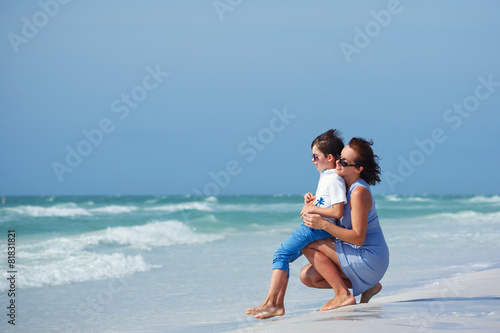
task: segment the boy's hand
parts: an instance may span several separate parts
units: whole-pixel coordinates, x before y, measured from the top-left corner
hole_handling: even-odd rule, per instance
[[[300,214],[301,219],[303,219],[306,215],[311,214],[313,214],[315,209],[316,209],[316,206],[312,205],[305,205],[302,209],[301,213]]]
[[[309,192],[304,195],[304,201],[305,205],[312,205],[316,197],[311,193]]]

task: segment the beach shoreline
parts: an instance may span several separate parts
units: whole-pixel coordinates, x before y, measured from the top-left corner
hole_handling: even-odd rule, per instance
[[[487,325],[498,320],[498,291],[493,278],[477,283],[470,296],[464,289],[454,289],[450,286],[467,284],[468,273],[500,268],[500,261],[493,247],[500,239],[500,196],[377,196],[377,204],[383,219],[384,234],[391,251],[391,263],[382,281],[383,290],[368,303],[324,313],[316,311],[333,296],[333,291],[308,288],[299,281],[299,270],[309,262],[303,256],[292,263],[287,291],[285,316],[262,321],[244,314],[248,308],[260,304],[267,293],[272,270],[271,259],[277,247],[298,225],[297,217],[303,198],[298,196],[243,196],[211,197],[195,201],[191,198],[175,196],[87,196],[83,197],[8,197],[0,213],[3,228],[0,246],[7,250],[9,230],[15,230],[16,264],[17,275],[15,281],[6,273],[11,269],[4,265],[0,285],[1,298],[5,305],[0,331],[75,332],[212,332],[305,331],[296,327],[319,326],[320,331],[346,327],[360,331],[365,327],[398,323],[397,331],[415,331],[436,326],[446,329],[471,328],[480,319]],[[11,283],[15,288],[15,326],[8,323],[9,307]],[[428,292],[435,287],[444,290],[433,295],[403,296],[410,291]],[[449,278],[450,287],[441,280]],[[424,298],[435,298],[427,303]],[[482,293],[478,287],[486,288]]]
[[[495,268],[482,271],[459,275],[447,278],[423,288],[390,296],[374,297],[370,303],[364,304],[358,304],[324,312],[316,311],[292,318],[280,317],[258,322],[243,325],[233,332],[325,332],[334,329],[338,331],[346,330],[358,332],[386,332],[390,331],[407,332],[434,332],[446,330],[457,330],[468,332],[478,331],[485,332],[499,332],[500,326],[500,268]]]

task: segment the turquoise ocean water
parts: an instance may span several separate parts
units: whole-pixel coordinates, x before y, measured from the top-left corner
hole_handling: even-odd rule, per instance
[[[267,292],[274,251],[300,223],[299,216],[303,200],[301,196],[232,196],[210,197],[168,196],[81,196],[77,197],[5,197],[5,203],[0,204],[0,271],[1,331],[24,332],[225,332],[263,324],[244,315],[245,309],[261,304]],[[430,285],[443,278],[500,266],[500,260],[496,247],[500,240],[500,196],[416,196],[378,195],[376,199],[379,216],[391,253],[390,267],[382,281],[384,288],[381,295],[389,295]],[[328,290],[314,290],[301,285],[298,276],[300,268],[308,262],[302,257],[291,265],[292,272],[286,299],[286,317],[317,310],[334,295]],[[9,232],[15,234],[15,266],[9,268]],[[15,305],[15,326],[8,323],[9,305],[14,299]],[[15,280],[8,280],[14,270]]]

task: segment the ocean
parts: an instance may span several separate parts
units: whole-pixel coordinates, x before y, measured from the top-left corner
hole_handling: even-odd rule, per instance
[[[267,295],[274,251],[300,223],[299,215],[303,202],[302,196],[275,195],[271,196],[231,196],[209,197],[175,196],[29,196],[5,197],[0,203],[0,296],[0,332],[218,332],[237,331],[244,332],[246,328],[266,324],[244,314],[247,308],[259,305]],[[379,218],[390,250],[390,266],[382,281],[384,296],[431,286],[441,279],[500,266],[500,259],[495,247],[500,241],[500,196],[400,195],[376,195]],[[297,274],[307,261],[303,256],[291,265],[291,277],[285,301],[287,318],[317,310],[334,295],[332,291],[310,289],[301,284]]]

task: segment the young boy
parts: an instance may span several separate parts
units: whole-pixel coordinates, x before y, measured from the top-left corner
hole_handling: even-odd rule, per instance
[[[304,196],[305,205],[300,214],[302,219],[306,214],[318,214],[332,223],[336,223],[343,215],[343,206],[346,201],[346,189],[344,179],[335,173],[336,159],[344,148],[344,144],[338,131],[331,129],[317,137],[311,144],[312,153],[312,160],[320,173],[320,178],[317,189],[316,194],[308,193]],[[328,232],[307,227],[303,223],[291,235],[279,248],[275,253],[273,259],[273,271],[268,295],[263,304],[256,308],[247,309],[246,315],[254,315],[258,319],[262,319],[284,315],[284,298],[289,276],[289,263],[297,259],[302,253],[303,247],[316,240],[332,237]]]

